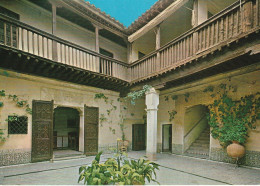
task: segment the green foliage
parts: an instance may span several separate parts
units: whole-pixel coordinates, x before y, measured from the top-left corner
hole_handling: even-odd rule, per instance
[[[144,94],[152,88],[152,86],[148,85],[144,85],[142,90],[130,92],[126,97],[127,98],[125,99],[130,98],[130,101],[132,105],[135,105],[135,101],[140,98],[144,96]]]
[[[98,93],[97,95],[96,93],[94,99],[104,99],[107,104],[108,100],[108,97],[107,97],[102,93]]]
[[[209,86],[207,87],[202,91],[205,92],[213,92],[214,91],[214,87],[213,86]]]
[[[169,100],[169,96],[165,96],[165,101],[168,101]]]
[[[1,90],[0,92],[0,96],[5,97],[6,96],[5,91],[6,90]]]
[[[6,129],[0,129],[0,141],[5,142],[6,141],[6,137],[3,135],[5,134],[4,131]]]
[[[104,114],[101,114],[99,119],[101,127],[102,125],[103,127],[103,124],[106,120],[107,122],[107,119]]]
[[[185,98],[185,102],[188,102],[188,99],[190,95],[189,93],[186,93],[184,94]]]
[[[169,115],[169,120],[170,122],[174,119],[176,114],[177,114],[177,111],[173,110],[172,111],[168,111]]]
[[[100,163],[100,157],[103,152],[99,152],[95,158],[90,166],[80,166],[79,171],[80,177],[79,175],[78,183],[84,180],[84,184],[91,185],[121,185],[145,184],[146,179],[149,183],[151,180],[158,183],[154,178],[153,180],[153,174],[156,179],[156,174],[155,169],[159,170],[159,165],[155,163],[148,160],[145,160],[141,158],[138,160],[128,160],[126,154],[117,154],[115,158],[111,158],[107,159],[104,163]]]
[[[25,100],[19,100],[19,99],[17,95],[13,95],[9,94],[8,97],[10,99],[15,102],[17,107],[25,107],[25,111],[29,114],[32,114],[32,110],[29,105],[27,101]],[[6,97],[6,95],[5,90],[1,90],[0,92],[0,96],[2,97]],[[3,107],[4,106],[3,102],[0,102],[0,107]]]
[[[260,113],[260,102],[259,93],[253,95],[249,95],[242,97],[237,101],[232,100],[232,98],[227,95],[226,85],[221,83],[220,88],[224,89],[224,92],[219,99],[215,100],[213,104],[209,105],[210,112],[207,117],[210,125],[212,129],[211,133],[213,138],[218,139],[223,147],[225,147],[230,144],[234,141],[238,141],[239,143],[244,144],[248,136],[248,129],[252,129],[255,128],[255,123]]]
[[[178,96],[177,95],[173,95],[172,97],[171,95],[172,100],[174,101],[178,99]]]

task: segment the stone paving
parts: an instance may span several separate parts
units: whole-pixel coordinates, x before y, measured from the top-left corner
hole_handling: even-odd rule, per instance
[[[260,184],[260,169],[247,168],[243,167],[237,167],[234,165],[199,159],[169,154],[158,154],[156,163],[161,164],[160,171],[157,171],[157,180],[162,184],[173,184],[171,185],[183,184],[187,185],[191,184],[200,185],[217,185],[221,184],[252,185]],[[53,163],[47,162],[33,163],[22,165],[3,167],[0,168],[0,184],[16,185],[21,184],[28,185],[32,184],[37,185],[73,185],[77,184],[78,176],[78,168],[82,165],[91,163],[94,157],[85,157],[87,158],[58,161]],[[137,158],[146,154],[142,151],[140,152],[129,152],[129,158]],[[101,161],[105,161],[107,158],[113,156],[110,154],[102,156]],[[154,182],[149,184],[155,184]]]

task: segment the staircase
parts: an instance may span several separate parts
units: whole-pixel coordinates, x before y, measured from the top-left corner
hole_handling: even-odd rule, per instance
[[[209,157],[209,151],[210,133],[210,129],[208,126],[201,134],[192,144],[189,148],[185,153],[185,155],[195,157],[206,159]]]

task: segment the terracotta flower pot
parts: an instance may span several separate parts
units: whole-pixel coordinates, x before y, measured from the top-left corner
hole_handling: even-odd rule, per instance
[[[233,143],[227,146],[227,153],[230,157],[238,159],[236,158],[240,158],[244,156],[245,154],[245,147],[239,144],[238,142],[234,141],[233,142]]]

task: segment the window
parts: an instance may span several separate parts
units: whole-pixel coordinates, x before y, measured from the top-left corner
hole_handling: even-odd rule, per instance
[[[3,43],[9,46],[16,47],[17,47],[17,27],[8,23],[4,24],[4,22],[2,21],[0,21],[0,43]],[[20,16],[14,12],[11,11],[5,8],[0,6],[0,14],[19,20]],[[6,33],[5,35],[3,34]]]
[[[26,116],[8,116],[8,134],[27,134],[28,124],[28,117]]]
[[[113,58],[113,53],[110,52],[104,49],[100,48],[100,54],[106,55],[107,56]]]
[[[145,56],[145,54],[139,51],[138,52],[138,59],[140,59]]]
[[[0,13],[4,15],[8,16],[14,19],[19,20],[20,18],[19,14],[16,13],[5,8],[0,6]]]

